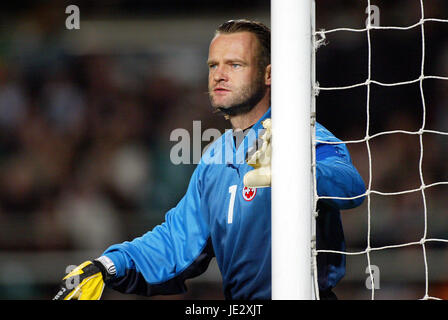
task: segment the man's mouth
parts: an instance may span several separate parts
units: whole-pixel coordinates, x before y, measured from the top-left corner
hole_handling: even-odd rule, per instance
[[[215,88],[214,91],[214,92],[218,93],[222,93],[229,92],[231,91],[225,88],[217,87],[219,88]]]

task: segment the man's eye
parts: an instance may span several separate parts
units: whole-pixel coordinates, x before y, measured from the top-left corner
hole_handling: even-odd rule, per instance
[[[209,65],[209,69],[216,69],[216,65],[214,63],[213,65]]]
[[[239,64],[232,64],[233,69],[234,68],[238,68],[242,66]]]

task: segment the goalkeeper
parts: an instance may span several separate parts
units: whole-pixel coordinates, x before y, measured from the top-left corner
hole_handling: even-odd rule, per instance
[[[244,20],[231,20],[219,26],[210,44],[208,61],[209,73],[209,95],[212,107],[222,113],[230,122],[234,130],[228,130],[207,149],[192,176],[186,193],[177,205],[167,212],[163,223],[134,240],[110,246],[96,259],[85,262],[66,276],[55,299],[100,299],[104,286],[123,292],[149,296],[183,293],[187,290],[185,280],[199,275],[206,270],[212,258],[216,258],[222,277],[225,299],[262,300],[271,299],[271,195],[269,161],[271,73],[270,54],[270,30],[261,23]],[[344,144],[329,144],[319,143],[316,147],[317,166],[316,171],[317,191],[320,196],[355,197],[365,193],[364,182],[356,169]],[[350,200],[320,199],[318,203],[319,215],[317,219],[317,249],[345,251],[345,245],[340,210],[354,208],[362,203],[363,196]],[[345,274],[345,255],[323,253],[318,255],[318,281],[321,299],[337,298],[331,291]],[[317,139],[321,141],[340,142],[320,124],[316,124]],[[247,159],[255,161],[250,165],[244,161],[249,149],[260,138],[264,138],[264,144],[257,152]],[[236,132],[244,133],[241,140],[237,138]],[[243,180],[251,186],[261,188],[246,188]],[[234,162],[241,157],[243,161]]]

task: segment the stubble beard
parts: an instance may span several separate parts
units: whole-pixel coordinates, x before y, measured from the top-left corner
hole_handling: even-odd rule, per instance
[[[263,76],[259,76],[256,80],[249,85],[242,88],[237,96],[232,99],[232,101],[226,104],[215,104],[213,98],[212,91],[209,91],[209,97],[211,104],[213,108],[220,111],[226,115],[230,116],[234,116],[248,113],[259,103],[264,96],[266,92],[266,88],[264,84],[264,80]]]

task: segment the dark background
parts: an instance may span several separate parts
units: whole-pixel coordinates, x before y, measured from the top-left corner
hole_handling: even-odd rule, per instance
[[[171,132],[178,127],[192,131],[194,120],[201,120],[201,129],[216,128],[223,132],[231,126],[220,116],[212,113],[207,96],[207,58],[209,42],[216,27],[226,20],[238,18],[258,19],[270,26],[270,1],[118,1],[22,1],[0,5],[0,299],[50,299],[55,294],[66,267],[100,255],[106,247],[141,235],[163,221],[164,215],[184,194],[194,165],[175,165],[170,162]],[[320,91],[317,100],[317,120],[343,140],[359,140],[383,131],[396,130],[419,131],[425,119],[425,129],[448,132],[446,109],[448,81],[428,79],[423,81],[424,105],[418,83],[389,87],[371,84],[369,109],[366,86],[346,90]],[[360,207],[342,213],[348,252],[364,251],[369,243],[372,248],[418,241],[422,238],[444,238],[448,227],[446,220],[446,185],[425,189],[425,202],[421,191],[392,196],[374,195]],[[448,261],[448,250],[443,242],[427,242],[424,251],[422,245],[370,252],[370,260],[380,271],[380,289],[375,291],[375,299],[420,299],[426,294],[425,252],[427,263],[429,295],[447,299],[445,266]],[[369,139],[372,172],[371,189],[383,192],[395,192],[421,187],[419,165],[421,150],[419,135],[391,134]],[[416,80],[421,75],[422,45],[421,27],[408,30],[371,30],[371,79],[386,83]],[[322,88],[364,83],[368,75],[367,33],[342,31],[326,35],[326,44],[317,51],[317,80]],[[360,29],[365,27],[367,1],[316,0],[316,25],[318,30],[343,27]],[[424,75],[448,76],[448,24],[428,21],[424,25],[425,52]],[[422,174],[426,185],[447,180],[448,166],[446,149],[448,137],[438,134],[424,133]],[[366,288],[367,254],[347,256],[347,274],[335,290],[341,299],[371,299],[371,291]],[[380,26],[410,26],[421,20],[420,0],[386,1],[371,1],[380,8]],[[154,297],[150,299],[222,299],[219,271],[214,262],[205,274],[188,282],[189,291],[184,295]],[[354,163],[368,185],[370,181],[367,142],[348,143]],[[448,3],[425,0],[425,17],[447,19]],[[67,30],[65,7],[74,3],[80,7],[80,30]],[[103,299],[149,299],[105,289]]]

